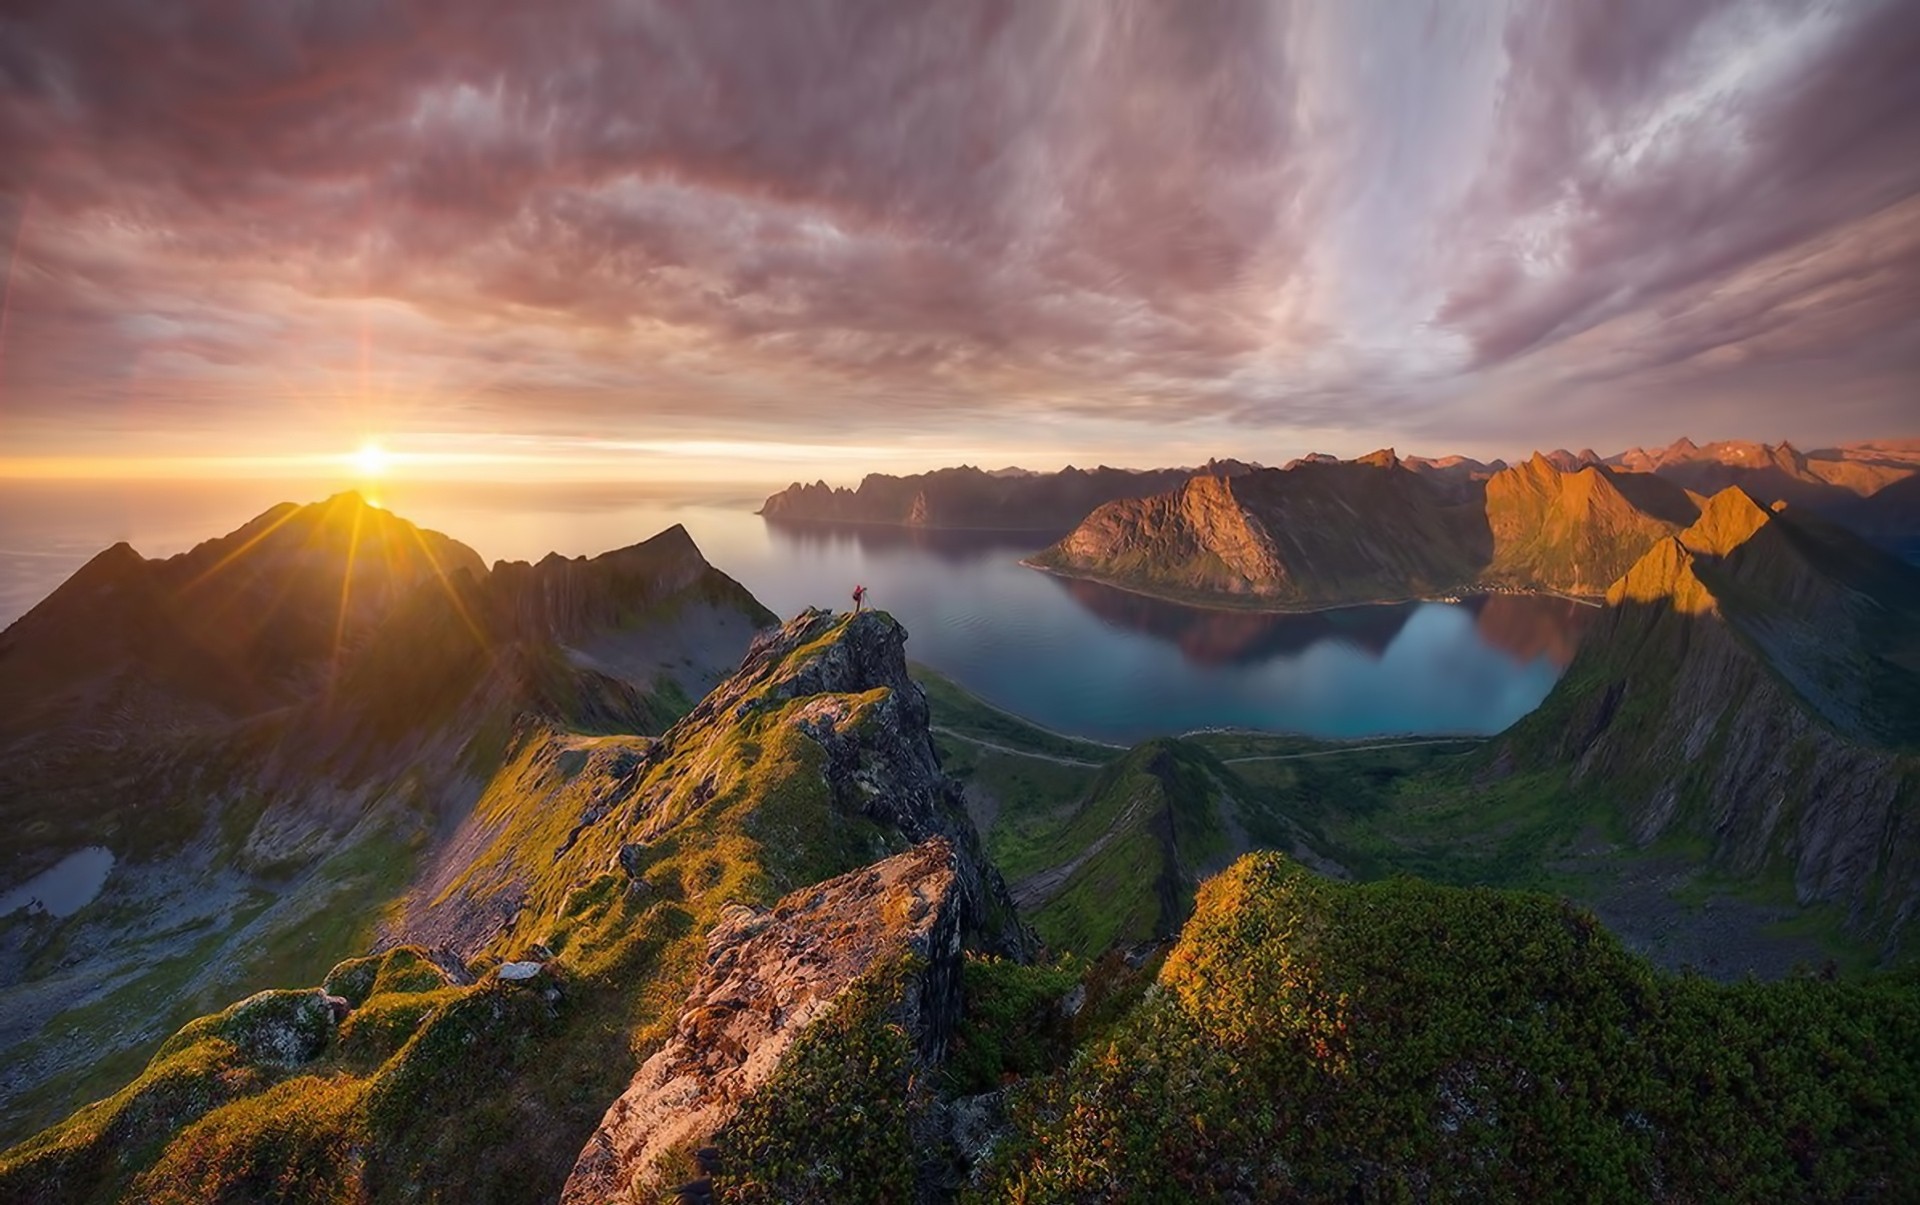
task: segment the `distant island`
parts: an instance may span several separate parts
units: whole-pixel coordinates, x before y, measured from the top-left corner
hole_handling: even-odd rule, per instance
[[[1042,473],[1013,468],[991,471],[965,466],[906,476],[868,474],[856,489],[830,487],[823,480],[807,485],[797,482],[766,499],[758,513],[773,521],[1015,531],[1061,531],[1071,528],[1104,502],[1149,496],[1172,489],[1197,476],[1236,476],[1259,467],[1232,460],[1216,460],[1195,468],[1132,470],[1101,466],[1088,470],[1070,466],[1057,472]]]

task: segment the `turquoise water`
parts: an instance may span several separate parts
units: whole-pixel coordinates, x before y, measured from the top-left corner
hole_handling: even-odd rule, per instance
[[[579,556],[639,541],[678,521],[686,526],[708,557],[783,616],[809,605],[844,607],[854,584],[867,585],[871,604],[892,611],[910,630],[909,654],[995,704],[1065,732],[1120,742],[1205,727],[1236,726],[1340,738],[1413,733],[1492,733],[1536,707],[1560,675],[1591,609],[1559,600],[1498,597],[1460,603],[1361,608],[1302,616],[1265,616],[1182,607],[1029,570],[1018,559],[1048,542],[1044,535],[918,532],[884,528],[788,530],[770,526],[752,513],[769,486],[393,486],[372,491],[381,505],[472,544],[486,558],[535,559],[550,550]],[[0,571],[7,572],[0,621],[11,621],[98,549],[123,538],[147,555],[171,554],[234,527],[278,500],[316,500],[330,488],[237,483],[194,487],[10,487],[0,506]]]

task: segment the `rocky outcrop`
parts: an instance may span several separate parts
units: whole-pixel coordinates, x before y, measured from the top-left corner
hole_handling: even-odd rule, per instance
[[[894,1014],[927,1065],[938,1063],[959,1008],[961,942],[968,904],[959,887],[956,852],[950,842],[937,838],[879,863],[788,895],[769,911],[734,905],[708,934],[705,964],[666,1043],[648,1058],[585,1146],[561,1196],[570,1205],[593,1205],[631,1193],[660,1191],[659,1162],[667,1153],[700,1146],[734,1116],[742,1101],[766,1083],[793,1042],[861,977],[901,958],[913,960]]]
[[[646,753],[649,766],[674,760],[752,715],[803,700],[792,721],[824,752],[823,775],[837,807],[873,820],[915,843],[942,837],[952,844],[970,914],[983,918],[982,944],[1016,955],[1025,954],[1032,939],[1018,922],[1001,876],[985,856],[964,805],[961,786],[943,772],[932,739],[931,719],[925,692],[907,673],[905,628],[883,611],[867,611],[850,616],[812,608],[755,640],[737,672],[710,693]],[[651,838],[679,813],[643,790],[633,804],[641,838]]]

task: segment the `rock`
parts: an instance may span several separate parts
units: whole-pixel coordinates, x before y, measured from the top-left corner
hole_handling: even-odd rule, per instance
[[[336,1025],[345,1020],[352,1010],[352,1004],[342,996],[323,994],[322,999],[328,1008],[333,1021]]]
[[[958,1160],[971,1176],[991,1157],[996,1142],[1008,1131],[1005,1090],[991,1092],[955,1100],[947,1106],[948,1140]]]
[[[1030,956],[1038,942],[1020,921],[1000,874],[986,858],[964,804],[962,787],[943,772],[932,739],[926,692],[907,673],[905,628],[885,612],[871,611],[849,616],[809,608],[781,627],[756,638],[738,672],[714,690],[654,745],[664,759],[720,728],[731,728],[742,714],[763,711],[793,700],[806,700],[792,721],[827,753],[823,772],[838,806],[892,828],[913,843],[945,837],[956,854],[959,885],[982,932],[970,938],[995,952],[1020,959]],[[884,696],[855,713],[848,700],[882,689]],[[641,821],[653,803],[643,796],[636,803]]]
[[[544,967],[543,963],[535,961],[516,961],[502,964],[496,971],[497,977],[503,981],[518,982],[529,980],[540,974]]]
[[[655,1165],[663,1154],[705,1140],[732,1119],[742,1101],[768,1080],[791,1044],[865,972],[912,952],[921,962],[897,1006],[899,1023],[912,1035],[920,1058],[929,1065],[939,1062],[960,1006],[960,952],[968,905],[952,842],[937,838],[872,866],[793,892],[768,911],[732,905],[709,933],[707,960],[682,1009],[673,1036],[645,1062],[584,1147],[562,1193],[566,1205],[596,1205],[630,1191],[663,1192]]]

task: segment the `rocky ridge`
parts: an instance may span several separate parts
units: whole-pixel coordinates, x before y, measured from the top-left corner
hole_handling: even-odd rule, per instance
[[[1655,544],[1616,584],[1567,675],[1538,711],[1515,727],[1504,743],[1534,765],[1566,765],[1575,792],[1605,795],[1621,809],[1634,841],[1642,845],[1682,832],[1706,841],[1715,864],[1742,878],[1787,875],[1798,904],[1830,903],[1846,913],[1848,928],[1893,952],[1920,897],[1920,830],[1910,806],[1920,794],[1920,763],[1915,757],[1920,677],[1913,655],[1920,639],[1920,574],[1812,517],[1764,507],[1735,486],[1711,499],[1696,524]]]
[[[783,1045],[813,1031],[806,1018],[839,1015],[830,1003],[902,957],[911,963],[887,1013],[912,1036],[916,1057],[937,1063],[953,1018],[959,945],[1024,958],[1034,945],[968,823],[958,788],[939,771],[923,694],[906,674],[903,628],[881,612],[845,617],[810,611],[755,642],[737,673],[658,739],[570,735],[543,724],[524,730],[483,800],[448,843],[448,876],[426,875],[389,934],[442,947],[399,946],[371,973],[356,963],[327,977],[348,1016],[289,1064],[225,1078],[219,1094],[192,1089],[202,1106],[166,1114],[158,1097],[197,1075],[189,1044],[172,1043],[104,1113],[86,1111],[0,1159],[0,1195],[26,1199],[169,1191],[218,1196],[271,1148],[257,1145],[297,1117],[321,1178],[381,1201],[509,1183],[528,1197],[555,1194],[603,1120],[615,1151],[659,1152],[635,1126],[635,1107],[693,1069],[672,1052],[712,1039],[702,1058],[742,1055],[732,1073],[703,1089],[719,1111],[678,1117],[676,1132],[707,1132],[781,1061]],[[230,1129],[221,1102],[242,1099],[266,1129]],[[149,1117],[138,1149],[120,1147],[115,1116]],[[741,1016],[730,1003],[751,998],[782,1010]],[[196,1162],[211,1140],[227,1151],[216,1166]],[[607,1120],[610,1103],[632,1089],[628,1109]],[[509,1121],[496,1112],[502,1098],[516,1102]]]

